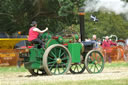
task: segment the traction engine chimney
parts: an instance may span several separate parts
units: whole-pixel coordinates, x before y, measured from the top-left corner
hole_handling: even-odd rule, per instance
[[[85,13],[84,12],[84,8],[80,8],[79,10],[79,14],[80,26],[80,31],[81,41],[85,41],[85,34],[84,36],[85,32],[84,21],[84,17]]]

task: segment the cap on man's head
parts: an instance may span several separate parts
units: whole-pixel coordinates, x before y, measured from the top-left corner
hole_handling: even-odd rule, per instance
[[[32,21],[31,26],[34,26],[38,23],[36,21]]]

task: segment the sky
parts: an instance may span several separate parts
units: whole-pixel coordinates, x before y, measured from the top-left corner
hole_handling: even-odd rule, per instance
[[[86,6],[85,7],[85,12],[96,12],[100,10],[102,11],[111,12],[115,12],[115,14],[128,14],[128,3],[125,2],[121,0],[89,0],[85,2]]]

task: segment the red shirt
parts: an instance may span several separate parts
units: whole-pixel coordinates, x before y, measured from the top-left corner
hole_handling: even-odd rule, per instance
[[[39,33],[35,31],[32,30],[36,27],[31,27],[29,30],[29,34],[28,41],[31,41],[37,38],[38,38]]]
[[[112,46],[110,45],[116,45],[116,43],[114,43],[110,40],[106,41],[105,39],[102,43],[102,48],[106,49],[110,47]]]

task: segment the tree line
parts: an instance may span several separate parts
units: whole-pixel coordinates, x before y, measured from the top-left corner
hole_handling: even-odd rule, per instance
[[[50,32],[56,33],[61,31],[61,30],[69,28],[70,26],[74,27],[72,28],[79,33],[79,28],[80,30],[79,23],[78,11],[80,7],[84,6],[84,2],[87,0],[0,0],[0,32],[6,32],[10,34],[11,34],[18,31],[22,31],[23,34],[28,34],[28,32],[30,25],[33,20],[36,20],[38,23],[38,27],[41,29],[45,29],[43,28],[48,27]],[[113,34],[119,36],[117,37],[122,38],[124,39],[128,37],[128,22],[123,15],[117,15],[114,13],[110,13],[98,11],[98,12],[93,13],[89,12],[90,13],[85,13],[85,37],[89,38],[94,34],[101,38],[103,36],[109,35]],[[95,22],[90,19],[90,15],[93,14],[98,18],[98,22]]]

